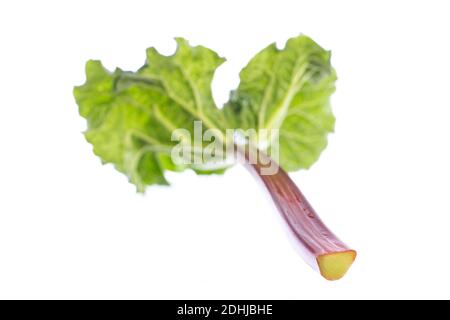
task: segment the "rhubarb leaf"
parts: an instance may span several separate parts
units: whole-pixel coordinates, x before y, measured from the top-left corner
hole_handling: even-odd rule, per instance
[[[327,144],[327,134],[333,131],[335,119],[330,108],[329,99],[335,88],[336,74],[330,63],[330,52],[323,49],[311,39],[305,36],[298,36],[287,41],[285,48],[278,50],[275,44],[271,44],[256,55],[240,73],[240,83],[238,87],[231,95],[230,101],[225,107],[225,112],[230,122],[234,121],[234,126],[246,129],[254,128],[259,129],[279,129],[279,136],[275,136],[267,141],[259,141],[259,148],[270,153],[275,150],[279,152],[279,162],[285,170],[292,171],[309,167],[316,161]],[[279,146],[273,145],[273,149],[269,148],[279,137]]]
[[[85,133],[86,139],[93,145],[94,153],[100,157],[104,163],[112,163],[120,171],[126,174],[131,182],[137,186],[138,191],[144,191],[147,185],[156,184],[167,184],[164,174],[165,170],[181,171],[188,167],[200,174],[222,173],[224,168],[201,163],[183,166],[175,163],[171,160],[170,153],[172,149],[180,141],[171,141],[173,129],[184,128],[189,134],[179,138],[190,147],[194,134],[193,121],[202,121],[203,129],[218,128],[223,132],[226,125],[222,112],[215,106],[211,92],[211,82],[215,70],[224,60],[211,50],[200,46],[192,47],[183,39],[177,38],[177,51],[171,56],[160,55],[154,48],[148,49],[146,64],[137,72],[127,72],[117,69],[113,72],[107,71],[99,61],[89,61],[86,66],[86,83],[74,89],[74,95],[79,106],[80,115],[87,119],[88,129]]]
[[[172,134],[175,129],[185,129],[184,133],[178,137],[191,153],[192,159],[198,159],[208,142],[202,141],[199,150],[193,142],[195,136],[194,121],[202,122],[202,134],[208,129],[215,129],[218,134],[215,140],[224,143],[224,147],[231,144],[226,138],[226,129],[279,129],[279,135],[260,143],[259,148],[271,155],[278,151],[280,165],[289,171],[308,167],[315,162],[327,143],[327,134],[333,131],[334,118],[329,105],[329,99],[334,90],[335,73],[330,63],[330,53],[320,47],[308,37],[300,36],[288,41],[284,49],[280,50],[273,44],[258,53],[240,73],[241,82],[223,109],[218,109],[211,94],[211,84],[215,71],[226,60],[204,46],[190,46],[186,40],[177,37],[177,51],[171,56],[162,55],[155,48],[149,48],[145,65],[136,72],[129,72],[117,69],[113,72],[107,71],[99,61],[89,61],[86,66],[86,83],[74,89],[74,95],[79,106],[80,115],[87,119],[88,129],[85,133],[86,138],[93,146],[94,153],[100,157],[104,163],[111,163],[143,192],[148,185],[157,184],[166,185],[165,171],[181,171],[189,168],[200,174],[223,173],[229,165],[226,161],[217,163],[209,162],[202,157],[200,162],[185,164],[176,163],[171,157],[171,150],[181,141],[173,141]]]

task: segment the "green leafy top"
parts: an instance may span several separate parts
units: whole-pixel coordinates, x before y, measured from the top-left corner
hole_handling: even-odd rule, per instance
[[[163,173],[167,170],[179,171],[189,168],[199,173],[220,173],[226,168],[225,164],[212,164],[205,160],[200,163],[180,165],[171,159],[171,149],[180,142],[190,147],[194,133],[193,121],[202,121],[203,130],[216,129],[215,140],[229,144],[225,129],[279,129],[279,135],[268,140],[259,139],[259,148],[271,153],[273,138],[279,138],[279,160],[282,167],[289,171],[307,168],[315,162],[326,145],[326,136],[334,128],[334,119],[329,104],[329,97],[334,92],[335,73],[330,63],[330,54],[306,36],[299,36],[289,40],[284,49],[280,50],[273,44],[258,53],[240,73],[241,84],[230,96],[230,100],[221,110],[216,106],[211,93],[211,83],[215,71],[225,60],[209,49],[202,46],[191,47],[183,38],[177,38],[177,51],[171,56],[163,56],[153,48],[148,48],[146,64],[136,72],[127,72],[117,69],[113,72],[106,70],[99,61],[88,61],[86,65],[86,83],[73,89],[80,115],[87,119],[88,128],[84,135],[94,148],[94,153],[100,157],[104,163],[113,163],[118,170],[126,174],[139,191],[144,191],[147,186],[153,184],[168,184]],[[187,134],[180,136],[178,141],[172,141],[172,132],[178,128],[184,128]],[[190,152],[195,154],[199,151],[191,148]]]

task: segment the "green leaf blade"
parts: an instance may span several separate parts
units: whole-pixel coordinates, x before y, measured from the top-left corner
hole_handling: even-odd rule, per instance
[[[101,158],[103,163],[112,163],[118,170],[126,175],[131,183],[135,184],[139,192],[143,192],[147,186],[153,184],[168,185],[163,172],[169,170],[178,172],[190,168],[200,174],[221,173],[225,170],[211,169],[206,165],[198,164],[194,166],[175,164],[170,157],[171,150],[178,142],[172,140],[172,132],[179,128],[186,129],[190,135],[185,143],[189,143],[194,135],[193,122],[201,119],[205,124],[217,129],[220,124],[224,126],[219,129],[225,132],[224,117],[214,103],[211,92],[211,83],[215,70],[224,60],[213,51],[204,47],[191,47],[185,39],[177,38],[178,49],[173,56],[160,55],[154,48],[147,49],[147,63],[136,72],[125,72],[119,69],[113,72],[107,71],[99,61],[91,60],[86,63],[86,83],[74,88],[74,96],[79,107],[80,115],[87,119],[88,127],[84,137],[93,145],[94,153]]]
[[[323,49],[307,36],[299,36],[288,40],[284,48],[280,50],[273,44],[267,47],[257,54],[240,73],[240,83],[224,111],[230,119],[235,119],[235,125],[244,129],[253,128],[271,130],[279,130],[279,146],[272,146],[274,141],[262,141],[261,146],[269,153],[274,151],[279,153],[279,160],[282,167],[289,171],[293,171],[309,167],[317,160],[327,144],[327,134],[333,132],[335,119],[331,111],[329,100],[335,89],[334,85],[336,74],[330,63],[330,52]]]

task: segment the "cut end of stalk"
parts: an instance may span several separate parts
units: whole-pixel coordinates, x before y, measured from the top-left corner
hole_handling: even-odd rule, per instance
[[[321,255],[317,257],[317,261],[320,271],[321,275],[326,279],[332,281],[340,279],[344,276],[354,261],[356,257],[356,251],[352,250],[347,250],[349,251],[337,252]]]

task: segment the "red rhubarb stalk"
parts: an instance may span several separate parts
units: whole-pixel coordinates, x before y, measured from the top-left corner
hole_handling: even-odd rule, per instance
[[[328,228],[322,221],[299,189],[289,176],[277,163],[264,153],[260,151],[256,151],[257,155],[249,161],[248,152],[240,152],[245,155],[246,163],[246,167],[263,183],[270,194],[283,219],[292,233],[294,240],[300,249],[303,257],[307,262],[325,278],[329,280],[337,280],[343,277],[352,264],[356,257],[356,251],[352,250],[331,232]],[[261,174],[261,169],[268,166],[277,166],[276,174],[268,175]],[[252,160],[257,158],[257,162]]]

